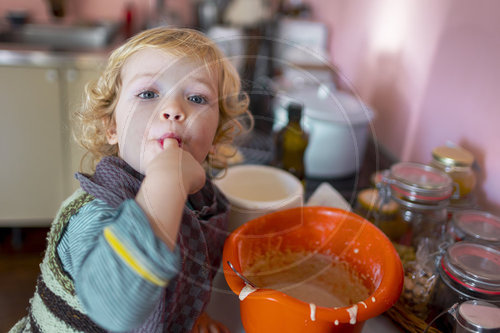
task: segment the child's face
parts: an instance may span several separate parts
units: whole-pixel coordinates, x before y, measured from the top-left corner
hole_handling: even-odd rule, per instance
[[[120,157],[143,175],[150,161],[163,149],[163,138],[174,137],[182,148],[192,154],[199,163],[203,162],[211,148],[218,124],[219,118],[217,81],[202,63],[189,58],[179,58],[159,49],[147,48],[132,55],[126,62],[121,72],[122,85],[115,112],[115,126],[108,130],[107,137],[110,144],[118,143]]]

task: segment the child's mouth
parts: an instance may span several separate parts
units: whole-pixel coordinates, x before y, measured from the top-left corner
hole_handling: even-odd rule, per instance
[[[167,139],[173,139],[177,140],[179,148],[180,147],[182,146],[182,139],[178,136],[173,133],[168,133],[159,138],[158,141],[161,147],[163,148],[164,141]]]

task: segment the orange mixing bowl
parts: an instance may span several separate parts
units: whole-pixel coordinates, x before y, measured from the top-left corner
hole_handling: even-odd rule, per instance
[[[223,253],[223,265],[225,278],[232,291],[238,296],[245,284],[228,266],[227,261],[231,262],[236,269],[242,272],[251,264],[255,255],[271,251],[304,251],[332,256],[349,264],[350,268],[363,278],[366,286],[370,291],[370,296],[357,304],[357,313],[354,324],[350,324],[352,318],[348,310],[351,306],[337,308],[317,307],[312,321],[310,305],[276,290],[260,289],[248,295],[240,304],[241,319],[246,332],[361,332],[364,322],[373,317],[380,315],[391,307],[399,297],[403,286],[403,269],[398,255],[389,239],[374,225],[356,214],[338,209],[323,207],[298,207],[265,215],[250,221],[235,230],[226,240]]]

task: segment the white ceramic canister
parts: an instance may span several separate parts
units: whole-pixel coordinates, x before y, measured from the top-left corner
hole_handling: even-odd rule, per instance
[[[298,102],[304,105],[304,113],[303,120],[304,126],[309,133],[309,143],[305,153],[305,159],[306,176],[310,178],[340,178],[349,176],[359,171],[365,153],[369,130],[369,124],[375,113],[370,109],[358,98],[348,93],[334,89],[333,86],[323,84],[315,86],[306,86],[288,91],[277,98],[274,110],[275,119],[273,128],[275,131],[287,123],[286,107],[290,101]]]

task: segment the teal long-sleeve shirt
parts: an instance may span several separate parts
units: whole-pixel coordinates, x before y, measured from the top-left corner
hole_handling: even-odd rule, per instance
[[[63,267],[73,280],[78,297],[90,318],[99,325],[108,330],[117,332],[130,330],[141,326],[148,318],[161,300],[162,291],[168,283],[180,270],[180,255],[178,246],[173,252],[154,235],[146,215],[134,200],[130,199],[123,202],[118,209],[114,209],[101,200],[96,199],[81,208],[77,214],[71,217],[57,249]]]

